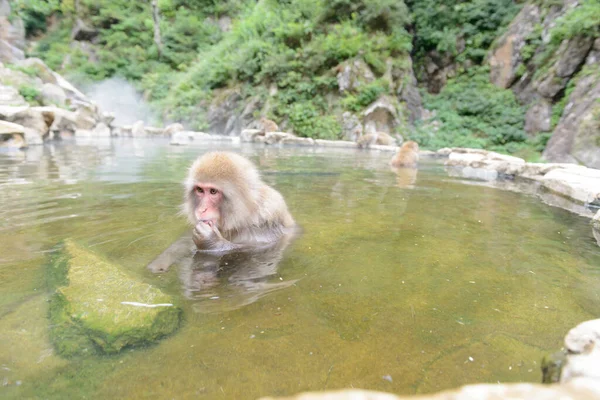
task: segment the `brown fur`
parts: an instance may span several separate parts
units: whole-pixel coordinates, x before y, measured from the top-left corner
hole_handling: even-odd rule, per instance
[[[197,202],[194,191],[196,186],[199,182],[208,183],[217,187],[224,195],[220,211],[221,215],[221,222],[218,231],[223,238],[234,243],[239,242],[247,243],[260,242],[269,242],[275,240],[284,234],[284,230],[295,225],[294,221],[281,194],[267,185],[262,181],[256,168],[250,161],[240,155],[229,152],[212,152],[204,155],[196,160],[191,167],[186,182],[184,209],[190,222],[194,225],[198,223],[194,211]]]
[[[417,143],[413,141],[406,141],[401,147],[394,157],[392,159],[390,164],[394,167],[406,167],[413,168],[417,167],[418,162],[419,158],[419,147]]]
[[[372,145],[376,144],[377,145],[395,145],[396,141],[393,137],[388,134],[384,132],[377,132],[373,133],[366,134],[358,138],[357,142],[358,148],[368,148]]]
[[[271,132],[276,132],[280,131],[278,126],[275,122],[264,117],[261,117],[260,122],[262,130],[264,134]]]

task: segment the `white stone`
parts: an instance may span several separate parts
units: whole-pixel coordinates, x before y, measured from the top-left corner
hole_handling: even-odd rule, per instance
[[[245,129],[241,131],[241,133],[240,138],[242,142],[254,142],[257,136],[262,136],[262,130],[258,129]]]
[[[574,378],[583,377],[596,379],[600,381],[600,319],[585,321],[569,331],[565,338],[565,346],[568,352],[566,365],[562,368],[561,378],[561,382],[568,382]]]
[[[207,133],[190,131],[181,131],[173,134],[171,138],[170,145],[186,145],[190,144],[194,142],[199,142],[209,136]]]
[[[372,150],[377,150],[387,152],[394,152],[398,151],[399,147],[398,146],[382,145],[373,144],[368,147]]]
[[[25,129],[22,125],[5,121],[0,120],[0,135],[5,134],[13,134],[17,133],[20,134],[24,134]]]
[[[459,165],[469,165],[474,162],[479,162],[485,160],[485,155],[481,154],[471,153],[461,153],[451,152],[448,157],[448,159],[445,164],[450,166]]]
[[[25,141],[28,146],[31,145],[42,145],[43,143],[43,139],[41,134],[37,131],[33,129],[25,127]]]
[[[52,105],[65,106],[67,97],[65,92],[60,86],[50,83],[45,83],[42,88],[41,96],[44,104],[49,106]]]
[[[110,137],[111,135],[111,131],[109,127],[105,124],[101,122],[95,126],[92,132],[92,135],[98,137]]]
[[[542,180],[543,186],[562,195],[587,204],[600,201],[600,170],[582,167],[582,168],[553,169],[545,175]]]
[[[264,139],[264,143],[268,144],[272,144],[280,142],[282,139],[287,138],[292,138],[296,136],[290,133],[275,131],[273,132],[269,132],[265,134]]]
[[[179,123],[175,123],[168,125],[164,130],[164,134],[168,136],[172,136],[174,133],[183,131],[184,129],[183,125]]]
[[[165,134],[165,129],[163,128],[149,126],[145,126],[144,128],[145,132],[149,135],[156,136],[161,136]]]
[[[298,137],[294,136],[292,137],[287,137],[282,139],[281,142],[282,144],[303,145],[309,146],[313,146],[316,144],[315,143],[314,139],[310,138]]]
[[[147,133],[144,127],[144,123],[141,119],[135,123],[133,125],[131,129],[131,135],[134,137],[144,137],[148,134]]]
[[[332,147],[355,148],[357,148],[357,144],[355,142],[330,140],[316,139],[315,142],[316,146],[331,147]]]

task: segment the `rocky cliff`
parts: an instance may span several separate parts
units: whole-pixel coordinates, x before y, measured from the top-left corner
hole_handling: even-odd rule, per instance
[[[399,1],[316,2],[308,9],[302,0],[286,2],[225,1],[220,7],[183,3],[174,8],[164,1],[159,8],[160,47],[152,38],[150,3],[132,0],[129,4],[107,1],[101,14],[91,2],[82,3],[76,12],[58,7],[46,15],[47,34],[34,36],[20,18],[24,11],[10,13],[10,0],[0,0],[0,59],[4,64],[4,87],[0,100],[4,106],[33,106],[26,113],[40,113],[39,106],[56,107],[76,114],[83,103],[88,112],[95,112],[94,120],[61,131],[106,134],[111,125],[85,97],[47,67],[44,62],[65,76],[73,72],[99,79],[115,75],[130,79],[161,114],[163,122],[181,122],[185,128],[232,136],[247,128],[259,128],[258,121],[264,115],[276,121],[280,129],[308,138],[356,140],[367,133],[383,132],[420,141],[424,148],[455,147],[480,147],[536,159],[542,150],[546,160],[600,167],[599,111],[600,5],[597,0],[543,0],[515,1],[469,0],[453,3],[439,0]],[[48,124],[45,132],[38,114],[36,128],[42,138],[51,138],[61,130]],[[25,119],[13,109],[7,111],[3,119],[16,124]],[[25,54],[37,54],[41,60],[25,60]],[[25,30],[32,40],[26,49]]]
[[[524,6],[503,35],[495,42],[488,55],[491,82],[500,87],[512,89],[522,104],[527,108],[525,129],[531,136],[542,132],[553,132],[543,155],[549,161],[579,163],[600,169],[600,66],[600,32],[597,24],[586,25],[600,7],[593,1],[564,0],[559,2],[531,1]]]
[[[113,116],[101,112],[95,104],[59,74],[51,70],[42,60],[35,58],[26,58],[23,51],[25,44],[25,34],[22,20],[16,17],[8,19],[11,12],[8,1],[2,0],[0,4],[0,147],[22,148],[30,145],[41,144],[44,140],[57,139],[73,136],[110,136]]]

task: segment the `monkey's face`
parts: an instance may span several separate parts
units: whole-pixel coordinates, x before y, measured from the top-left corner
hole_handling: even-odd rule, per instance
[[[197,222],[203,222],[212,227],[219,227],[220,223],[221,215],[220,211],[224,196],[221,190],[216,186],[206,183],[198,183],[195,187],[195,197],[196,197],[194,213]]]

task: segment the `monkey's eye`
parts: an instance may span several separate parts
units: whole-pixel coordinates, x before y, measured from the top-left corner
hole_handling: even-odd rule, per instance
[[[214,195],[217,194],[218,190],[217,192],[217,189],[211,188],[210,190],[210,194]]]
[[[204,193],[204,192],[203,188],[198,186],[197,188],[196,186],[196,191],[199,193]]]

